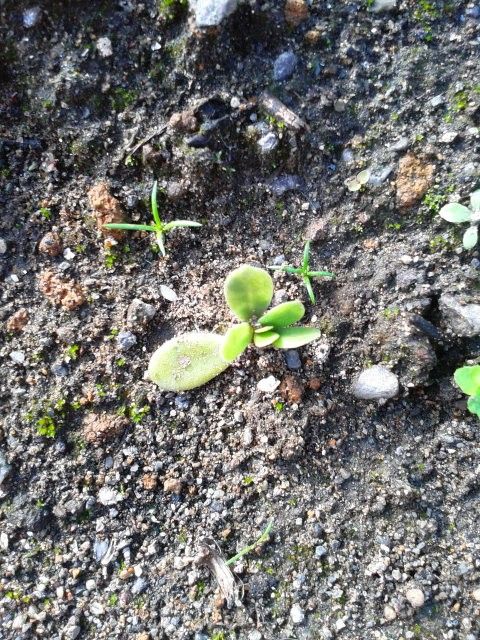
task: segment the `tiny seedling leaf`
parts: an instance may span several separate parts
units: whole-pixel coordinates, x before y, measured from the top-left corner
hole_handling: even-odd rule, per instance
[[[224,342],[221,351],[221,355],[227,362],[231,362],[241,355],[252,341],[253,331],[252,327],[246,322],[231,327],[224,336]]]
[[[479,212],[480,210],[480,189],[479,189],[470,194],[471,207],[474,212]]]
[[[264,333],[267,331],[269,331],[274,328],[273,325],[268,325],[260,328],[255,329],[255,333],[258,334]]]
[[[458,203],[450,203],[440,208],[439,214],[442,218],[449,222],[457,224],[470,221],[472,215],[470,210],[466,207]]]
[[[255,346],[259,348],[263,348],[268,346],[274,343],[279,337],[279,333],[274,331],[267,331],[263,333],[254,333],[254,342]]]
[[[312,327],[287,327],[285,328],[281,328],[277,330],[279,337],[273,345],[274,347],[284,349],[292,349],[300,347],[319,338],[321,334],[320,330]]]
[[[474,225],[468,228],[464,233],[462,242],[465,249],[469,250],[475,247],[477,243],[478,239],[478,226]]]
[[[269,311],[259,319],[259,323],[264,326],[285,327],[296,323],[302,318],[305,312],[304,304],[297,300],[296,300],[283,303],[276,306]]]
[[[480,395],[471,396],[468,400],[467,406],[470,412],[476,415],[480,418]]]
[[[150,360],[148,368],[148,377],[164,391],[183,391],[199,387],[224,371],[230,365],[220,356],[224,341],[224,337],[216,334],[203,332],[191,332],[179,336],[168,341],[155,351]]]
[[[156,227],[149,225],[144,224],[122,223],[108,223],[102,226],[106,228],[116,230],[124,230],[151,231],[156,232]]]
[[[247,321],[262,314],[266,310],[270,303],[273,295],[273,282],[270,275],[265,270],[247,265],[243,265],[233,271],[227,276],[224,287],[225,297],[228,305],[237,318],[243,321]]]
[[[456,383],[463,392],[464,393],[471,396],[480,395],[480,365],[475,365],[473,366],[465,366],[458,369],[454,372],[454,379]]]

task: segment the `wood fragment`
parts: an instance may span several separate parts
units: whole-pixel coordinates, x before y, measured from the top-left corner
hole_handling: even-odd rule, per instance
[[[260,94],[258,103],[268,114],[285,123],[286,126],[294,131],[298,132],[303,129],[309,131],[310,129],[306,122],[296,115],[296,114],[277,98],[266,91],[265,91]]]

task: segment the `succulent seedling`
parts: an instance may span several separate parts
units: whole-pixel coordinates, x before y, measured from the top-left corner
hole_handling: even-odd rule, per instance
[[[476,415],[480,418],[480,365],[475,365],[473,366],[465,366],[456,370],[454,374],[454,379],[456,383],[464,393],[470,396],[467,405],[470,412]]]
[[[151,210],[153,218],[151,224],[117,223],[108,223],[103,225],[105,228],[117,230],[146,231],[154,232],[158,246],[162,255],[166,256],[165,243],[165,237],[168,232],[176,228],[187,227],[198,227],[203,226],[199,222],[187,220],[176,220],[166,223],[161,220],[158,209],[157,200],[157,181],[155,181],[151,193]]]
[[[163,390],[174,391],[182,391],[192,389],[204,384],[222,372],[252,344],[260,349],[270,346],[281,349],[297,348],[317,339],[320,335],[318,328],[294,326],[304,315],[305,309],[302,303],[297,300],[282,303],[267,311],[273,296],[273,281],[268,272],[262,269],[243,264],[227,276],[224,287],[225,298],[229,307],[240,323],[232,326],[224,336],[211,333],[196,332],[186,333],[166,342],[152,355],[148,369],[148,377]]]
[[[470,208],[458,203],[450,203],[442,207],[439,212],[440,216],[447,221],[455,224],[470,223],[470,225],[465,232],[463,236],[463,247],[468,250],[474,248],[478,240],[478,226],[480,223],[480,189],[470,194]]]
[[[313,290],[311,282],[311,277],[334,277],[333,273],[325,271],[310,271],[310,241],[307,241],[304,248],[302,263],[300,267],[295,267],[290,265],[272,266],[267,267],[272,270],[279,270],[300,276],[307,290],[310,301],[314,304],[316,303],[316,299]]]
[[[360,172],[355,176],[346,179],[344,183],[349,191],[354,192],[360,191],[368,182],[370,178],[370,171],[371,170],[367,169]]]

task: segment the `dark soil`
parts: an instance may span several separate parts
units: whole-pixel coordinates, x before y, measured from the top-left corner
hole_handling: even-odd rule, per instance
[[[308,18],[295,28],[285,22],[283,0],[244,2],[219,28],[199,31],[191,11],[179,6],[171,17],[162,1],[39,2],[40,18],[32,28],[24,27],[23,16],[30,3],[0,1],[0,234],[7,246],[0,258],[0,470],[9,469],[0,491],[0,637],[182,639],[446,639],[475,640],[479,635],[480,563],[478,469],[480,464],[478,419],[467,413],[465,399],[451,380],[455,368],[480,356],[480,337],[456,338],[438,310],[442,293],[465,294],[479,303],[479,251],[461,251],[461,232],[435,215],[447,200],[465,201],[480,181],[479,5],[460,0],[400,1],[393,11],[373,13],[369,2],[311,2]],[[313,234],[312,266],[335,272],[335,279],[315,282],[317,305],[311,305],[300,280],[275,272],[276,300],[302,298],[309,323],[322,328],[322,339],[299,350],[302,369],[291,372],[283,352],[250,350],[213,382],[188,394],[162,393],[143,377],[151,354],[166,338],[195,329],[224,332],[232,319],[222,295],[225,275],[244,262],[261,266],[300,262],[305,238]],[[130,220],[149,222],[149,193],[156,178],[161,188],[160,209],[166,220],[187,218],[202,221],[202,229],[176,231],[167,238],[167,258],[161,258],[147,233],[126,234],[114,245],[98,230],[87,192],[104,180]],[[191,562],[204,535],[215,539],[226,558],[257,538],[270,520],[274,523],[269,542],[243,558],[233,569],[245,586],[241,607],[223,607],[214,578]],[[365,366],[381,362],[398,375],[402,393],[386,403],[358,401],[350,393],[351,382]],[[415,203],[407,208],[399,201],[400,159],[409,153],[434,170],[430,185],[407,184]],[[39,285],[46,271],[80,287],[86,302],[70,310],[52,302]],[[309,125],[298,132],[265,113],[258,100],[267,89]],[[122,420],[98,442],[86,439],[84,423],[92,413]],[[290,80],[275,83],[272,63],[284,51],[295,51],[299,62]],[[294,404],[285,384],[270,395],[257,390],[258,381],[272,375],[280,381],[293,375],[302,399]],[[131,327],[126,311],[136,297],[156,308],[153,320]],[[181,132],[168,124],[171,114],[187,110],[197,119],[196,131]],[[354,194],[344,181],[367,167],[375,179]],[[57,256],[39,252],[39,241],[53,231],[62,245]],[[256,140],[268,130],[276,134],[279,146],[263,154]],[[21,330],[8,330],[8,319],[24,308],[29,320]],[[132,331],[137,344],[122,352],[116,336]],[[113,54],[103,58],[96,44],[101,37],[110,38]],[[416,607],[406,594],[420,588],[426,602]],[[160,293],[162,283],[175,291],[179,300],[170,303]],[[279,193],[284,176],[295,176],[296,188]],[[290,613],[296,604],[305,615],[298,623]],[[101,504],[107,488],[113,493],[112,504]]]

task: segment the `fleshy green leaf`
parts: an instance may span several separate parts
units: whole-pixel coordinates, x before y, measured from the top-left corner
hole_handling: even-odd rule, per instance
[[[294,300],[277,305],[260,318],[259,319],[259,323],[264,326],[271,325],[275,327],[286,327],[299,321],[303,316],[305,312],[304,306],[299,300]]]
[[[466,207],[458,203],[450,203],[440,208],[439,214],[442,218],[452,223],[461,223],[470,221],[471,217],[471,211]]]
[[[246,322],[241,324],[231,327],[224,336],[224,342],[221,351],[221,355],[227,362],[231,362],[241,355],[252,341],[253,333],[252,327]]]
[[[476,395],[469,398],[467,405],[468,408],[470,412],[476,415],[480,418],[480,395]]]
[[[164,343],[160,348],[155,351],[150,360],[148,368],[148,377],[164,391],[184,391],[201,386],[225,370],[229,365],[221,356],[221,351],[224,341],[224,337],[213,333],[191,332],[176,337]]]
[[[480,189],[470,194],[471,207],[473,211],[480,211]]]
[[[471,396],[480,395],[480,365],[476,365],[472,366],[465,366],[458,369],[454,372],[454,379],[456,383],[464,393]]]
[[[321,334],[320,330],[312,327],[288,327],[286,328],[281,328],[277,330],[279,337],[274,344],[274,347],[284,349],[292,349],[300,347],[319,338]]]
[[[473,248],[476,246],[478,239],[478,227],[475,225],[468,227],[463,236],[463,240],[462,240],[464,248],[468,250]]]
[[[253,338],[255,346],[259,348],[263,348],[268,346],[274,343],[279,337],[279,333],[275,331],[267,331],[263,333],[255,333]]]
[[[265,270],[247,265],[243,265],[233,271],[227,276],[224,287],[224,291],[227,303],[230,308],[237,318],[243,321],[247,321],[254,317],[260,316],[270,304],[273,294],[273,282],[270,275]]]
[[[356,177],[361,186],[367,184],[370,178],[371,173],[369,169],[367,169],[358,173]]]
[[[259,328],[255,329],[255,333],[258,334],[260,334],[270,330],[273,329],[273,325],[269,325]]]

